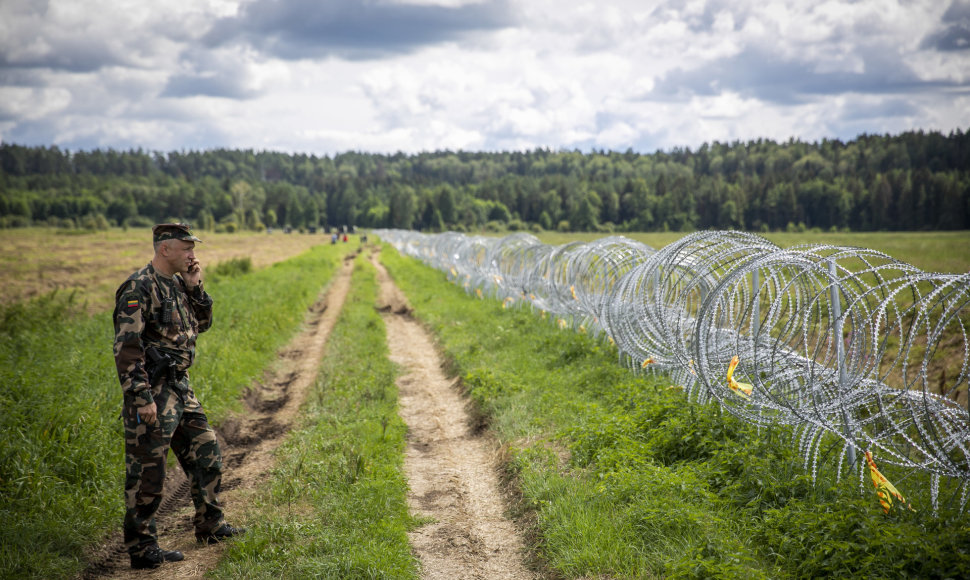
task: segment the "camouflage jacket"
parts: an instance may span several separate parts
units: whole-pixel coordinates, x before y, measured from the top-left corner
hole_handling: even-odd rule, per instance
[[[146,367],[146,349],[153,346],[176,361],[176,369],[183,372],[192,365],[195,354],[195,346],[198,334],[209,329],[212,322],[212,300],[201,284],[190,293],[180,276],[167,277],[160,273],[150,264],[133,274],[117,289],[114,322],[115,331],[114,354],[119,378],[125,397],[125,404],[139,407],[153,403],[148,371]]]

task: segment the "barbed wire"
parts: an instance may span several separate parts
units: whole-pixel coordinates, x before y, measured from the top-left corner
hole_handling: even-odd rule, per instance
[[[873,249],[811,244],[784,249],[757,235],[732,231],[697,231],[659,250],[620,236],[549,247],[528,233],[496,238],[451,233],[432,235],[400,230],[381,230],[376,233],[399,251],[445,272],[468,292],[539,310],[565,326],[606,337],[632,369],[665,371],[697,402],[715,401],[737,417],[760,426],[792,425],[805,462],[816,478],[825,433],[840,446],[835,460],[839,478],[844,465],[857,470],[861,481],[865,465],[856,451],[872,451],[883,462],[929,473],[933,506],[936,510],[941,476],[957,482],[959,510],[965,508],[970,487],[970,418],[967,395],[970,361],[967,328],[970,323],[970,275],[928,273]]]

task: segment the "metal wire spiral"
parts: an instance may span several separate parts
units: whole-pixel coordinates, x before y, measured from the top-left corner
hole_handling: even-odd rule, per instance
[[[549,247],[527,233],[493,239],[452,233],[433,235],[386,229],[377,234],[403,253],[449,273],[450,279],[475,293],[550,313],[563,326],[606,335],[633,369],[664,370],[697,401],[715,401],[740,418],[761,426],[790,425],[796,428],[798,444],[815,476],[824,433],[839,442],[838,473],[845,464],[863,472],[856,450],[872,451],[882,462],[930,473],[934,508],[940,477],[954,478],[960,490],[959,508],[964,510],[970,485],[970,417],[967,396],[970,362],[967,328],[970,323],[970,276],[929,273],[870,249],[822,245],[783,249],[756,235],[736,231],[693,233],[658,251],[622,236]]]

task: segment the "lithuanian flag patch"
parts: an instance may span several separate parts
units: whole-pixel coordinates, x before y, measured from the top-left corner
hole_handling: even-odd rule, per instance
[[[122,307],[125,314],[132,314],[140,308],[140,302],[137,294],[128,294],[123,296],[120,302],[119,306]]]

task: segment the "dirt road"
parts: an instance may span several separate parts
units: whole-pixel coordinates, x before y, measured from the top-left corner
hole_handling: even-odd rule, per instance
[[[400,414],[408,426],[408,444],[405,461],[410,490],[409,501],[412,512],[433,520],[409,534],[414,551],[421,561],[422,577],[429,580],[480,579],[522,579],[538,577],[523,565],[524,546],[513,523],[502,515],[505,509],[497,476],[496,445],[487,436],[475,434],[466,405],[455,384],[444,375],[441,360],[427,331],[407,314],[410,310],[404,297],[380,264],[372,258],[377,268],[380,287],[379,305],[384,314],[391,360],[405,368],[406,373],[398,379]]]

